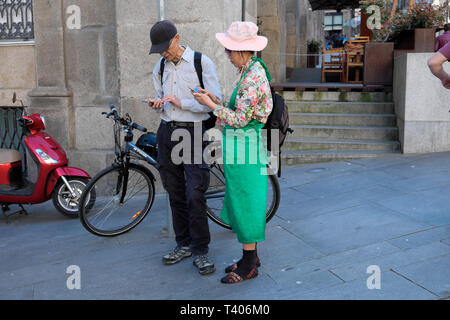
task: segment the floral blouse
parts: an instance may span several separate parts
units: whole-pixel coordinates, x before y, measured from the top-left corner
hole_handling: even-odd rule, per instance
[[[239,85],[235,106],[235,111],[229,108],[219,105],[217,107],[214,113],[217,117],[217,124],[228,125],[235,128],[244,128],[250,121],[254,119],[262,123],[266,123],[269,115],[271,113],[273,106],[272,98],[269,81],[268,81],[264,67],[257,61],[248,71],[244,78]],[[250,59],[242,70],[246,70],[254,61]]]

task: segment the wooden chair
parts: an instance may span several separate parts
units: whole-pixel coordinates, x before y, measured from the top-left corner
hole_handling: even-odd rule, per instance
[[[348,39],[346,43],[348,42],[351,43],[363,43],[370,42],[370,37],[368,36],[359,36],[355,37],[352,37]]]
[[[364,49],[365,43],[369,42],[369,37],[353,37],[346,42],[344,47],[345,51],[344,73],[345,83],[363,83],[363,79],[360,79],[360,73],[364,66]],[[351,68],[355,68],[355,80],[349,80],[349,74]]]
[[[340,78],[342,82],[344,78],[344,52],[343,48],[332,48],[328,50],[322,49],[322,61],[321,78],[321,82],[324,83],[325,81],[325,73],[340,73]],[[326,58],[329,55],[330,58],[328,62]]]

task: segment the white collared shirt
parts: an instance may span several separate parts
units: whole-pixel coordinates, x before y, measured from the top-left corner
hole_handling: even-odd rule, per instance
[[[190,89],[200,88],[200,83],[194,65],[194,51],[187,46],[180,60],[176,65],[172,62],[165,62],[163,78],[163,86],[161,86],[160,69],[161,58],[153,70],[153,79],[156,95],[156,99],[161,99],[166,96],[173,95],[177,97],[181,102],[181,109],[174,106],[168,102],[164,103],[163,108],[156,111],[161,114],[161,120],[170,121],[197,122],[205,120],[209,118],[208,112],[212,111],[211,109],[198,103],[193,96]],[[214,64],[210,58],[202,54],[203,83],[206,90],[214,95],[221,100],[221,92]]]

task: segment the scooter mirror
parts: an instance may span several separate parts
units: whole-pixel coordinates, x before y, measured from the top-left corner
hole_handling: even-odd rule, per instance
[[[13,93],[12,102],[15,103],[17,101],[16,92]]]

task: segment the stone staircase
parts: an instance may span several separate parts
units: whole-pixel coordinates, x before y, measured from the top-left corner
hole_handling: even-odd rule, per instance
[[[356,159],[401,154],[398,132],[392,99],[392,93],[380,92],[318,92],[308,91],[302,92],[284,91],[283,96],[289,108],[290,118],[290,125],[295,133],[288,135],[282,150],[282,163],[287,164],[297,164]]]

